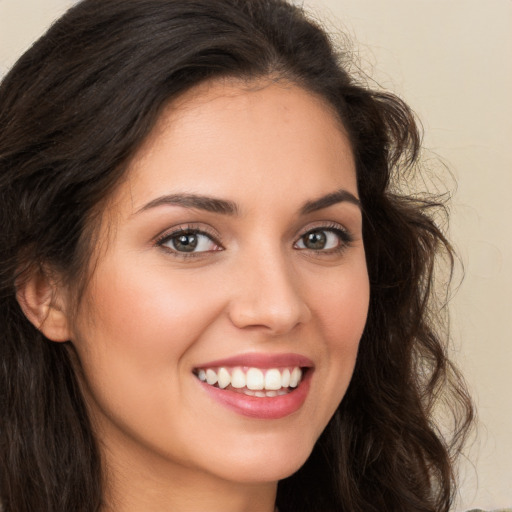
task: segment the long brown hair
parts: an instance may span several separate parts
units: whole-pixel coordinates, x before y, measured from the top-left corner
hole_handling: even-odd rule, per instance
[[[194,85],[218,77],[259,78],[269,76],[283,78],[323,97],[336,111],[349,134],[357,166],[358,186],[364,214],[364,240],[371,286],[370,310],[352,382],[343,400],[302,469],[279,484],[277,501],[281,512],[372,512],[448,512],[454,493],[454,461],[471,422],[472,408],[462,380],[450,362],[433,282],[436,257],[443,254],[449,267],[453,261],[452,249],[432,217],[444,207],[433,199],[411,198],[396,192],[396,183],[416,169],[421,140],[413,114],[398,97],[367,88],[346,71],[347,54],[334,48],[325,32],[298,8],[283,0],[84,0],[69,11],[21,58],[0,85],[0,411],[0,499],[6,512],[98,512],[103,494],[100,456],[67,346],[49,341],[27,321],[16,300],[16,282],[27,272],[53,267],[78,290],[87,282],[87,265],[94,241],[94,213],[119,182],[128,163],[152,129],[164,105]],[[435,421],[434,408],[443,400],[455,421],[443,436]]]

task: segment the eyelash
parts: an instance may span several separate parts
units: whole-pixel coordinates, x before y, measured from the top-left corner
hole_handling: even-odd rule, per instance
[[[323,224],[307,229],[298,239],[294,244],[294,247],[308,235],[317,232],[325,232],[334,233],[337,237],[339,241],[338,246],[331,249],[301,249],[304,250],[308,250],[316,255],[329,255],[338,254],[344,251],[348,247],[350,246],[353,241],[353,237],[350,232],[337,223],[330,223],[328,224]],[[299,250],[302,248],[296,248]]]
[[[175,257],[184,259],[201,257],[208,253],[220,251],[224,249],[217,235],[204,228],[200,229],[194,226],[189,225],[187,226],[181,226],[169,232],[165,232],[156,239],[155,245],[162,248]],[[352,243],[353,239],[352,235],[344,228],[340,225],[335,223],[331,223],[313,227],[302,233],[294,244],[294,248],[298,250],[305,250],[313,253],[317,255],[329,255],[341,253]],[[197,235],[206,237],[219,248],[212,251],[183,252],[164,245],[181,235],[192,236]],[[305,237],[316,232],[325,232],[334,233],[339,240],[338,246],[330,249],[312,249],[297,247],[297,244],[304,240]]]
[[[206,229],[202,228],[200,229],[194,226],[189,225],[187,226],[180,226],[170,232],[165,232],[156,239],[155,245],[160,247],[175,257],[184,259],[193,258],[204,256],[205,253],[216,252],[223,249],[223,247],[216,234]],[[212,251],[188,252],[182,252],[164,245],[181,235],[186,235],[190,236],[199,235],[204,236],[211,240],[219,249]]]

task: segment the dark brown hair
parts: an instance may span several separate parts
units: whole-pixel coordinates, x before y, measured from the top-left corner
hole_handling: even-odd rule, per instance
[[[471,420],[472,410],[464,385],[448,359],[433,289],[434,257],[441,252],[452,264],[452,250],[431,215],[442,207],[431,199],[420,200],[396,193],[394,184],[416,167],[421,138],[411,110],[396,96],[369,89],[350,75],[344,63],[350,55],[336,52],[324,31],[298,8],[282,0],[84,0],[69,11],[17,62],[0,86],[0,411],[0,499],[6,512],[94,512],[102,505],[101,459],[66,344],[50,343],[24,316],[16,300],[16,283],[26,272],[53,267],[71,284],[86,283],[88,258],[93,248],[94,213],[119,182],[128,163],[152,129],[163,107],[179,94],[206,80],[223,77],[253,78],[282,77],[322,97],[336,110],[349,135],[356,161],[359,191],[364,213],[364,240],[371,286],[370,310],[352,382],[343,400],[302,469],[279,484],[278,505],[282,512],[372,512],[448,512],[454,493],[454,461]],[[434,406],[443,399],[454,420],[443,436],[433,417]]]

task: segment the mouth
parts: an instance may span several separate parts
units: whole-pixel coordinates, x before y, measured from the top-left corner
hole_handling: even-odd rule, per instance
[[[210,397],[220,404],[241,415],[261,419],[277,419],[288,416],[302,408],[309,392],[311,379],[314,370],[312,361],[305,357],[294,354],[271,355],[249,354],[208,363],[195,367],[193,373],[197,381]]]
[[[234,367],[212,367],[195,369],[194,373],[199,380],[208,385],[216,388],[259,398],[272,398],[286,395],[298,387],[302,381],[303,375],[307,372],[308,368],[302,368],[298,366],[275,368],[263,368],[240,366]]]

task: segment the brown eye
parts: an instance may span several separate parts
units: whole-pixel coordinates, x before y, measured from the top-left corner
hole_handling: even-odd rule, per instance
[[[327,243],[327,234],[323,231],[315,231],[308,233],[302,238],[305,248],[315,250],[320,250],[324,249]]]
[[[174,249],[183,252],[193,252],[197,248],[198,244],[198,236],[195,234],[181,234],[171,239],[171,243]]]
[[[351,242],[351,236],[344,230],[337,228],[322,228],[320,229],[315,229],[307,232],[296,242],[295,247],[299,249],[304,249],[314,251],[326,251],[341,249]]]
[[[197,231],[181,231],[168,235],[157,244],[178,253],[196,253],[216,251],[219,250],[219,245],[207,234]]]

